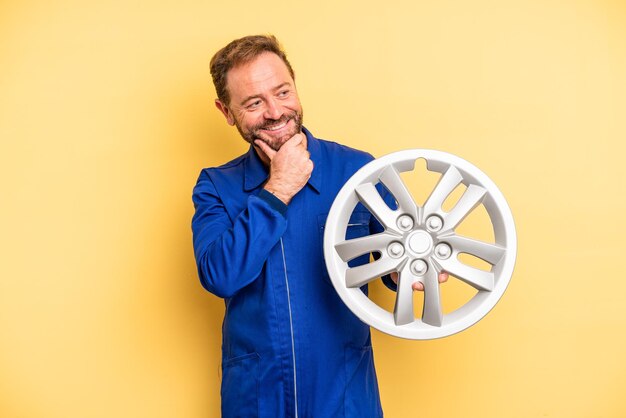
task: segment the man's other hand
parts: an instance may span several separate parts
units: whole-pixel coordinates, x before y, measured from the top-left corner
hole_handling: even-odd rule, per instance
[[[298,133],[285,142],[278,151],[274,150],[261,140],[255,140],[254,144],[266,154],[270,161],[270,173],[269,178],[264,188],[273,194],[287,205],[295,195],[305,186],[313,170],[313,163],[310,158],[310,154],[307,149],[307,142],[306,137],[303,133]]]
[[[449,275],[447,272],[443,271],[439,273],[438,277],[438,281],[441,285],[441,283],[445,283],[448,279]],[[420,282],[416,282],[412,284],[413,291],[414,290],[419,291],[423,291],[424,287],[422,283]],[[389,274],[391,278],[394,282],[396,285],[398,282],[398,274],[397,272],[393,272]]]

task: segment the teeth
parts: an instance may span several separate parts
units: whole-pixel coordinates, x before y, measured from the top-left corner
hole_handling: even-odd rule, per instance
[[[267,130],[274,131],[280,129],[285,126],[287,122],[285,122],[281,124],[273,127],[270,127],[266,128]]]

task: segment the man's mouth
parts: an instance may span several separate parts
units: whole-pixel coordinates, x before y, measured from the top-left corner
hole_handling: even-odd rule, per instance
[[[279,119],[270,121],[266,120],[265,122],[254,128],[250,132],[253,139],[248,142],[253,142],[254,139],[259,139],[265,142],[276,150],[288,139],[302,129],[300,124],[301,116],[295,112],[283,115]]]
[[[288,119],[283,122],[279,124],[271,126],[267,126],[263,128],[264,130],[271,131],[276,131],[281,129],[286,126],[290,119]]]

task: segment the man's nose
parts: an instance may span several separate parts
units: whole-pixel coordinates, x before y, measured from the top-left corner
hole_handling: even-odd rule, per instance
[[[269,100],[265,103],[267,103],[264,115],[265,118],[268,119],[276,120],[280,118],[283,114],[281,106],[277,104],[275,100]]]

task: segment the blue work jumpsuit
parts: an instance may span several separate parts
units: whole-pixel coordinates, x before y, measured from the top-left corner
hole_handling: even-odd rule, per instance
[[[225,300],[225,314],[222,330],[222,417],[374,418],[382,416],[377,379],[374,366],[369,327],[360,321],[342,302],[330,282],[323,259],[323,235],[326,218],[335,197],[346,181],[360,168],[373,159],[372,155],[335,143],[316,138],[304,128],[314,169],[308,182],[287,206],[262,187],[268,176],[268,170],[251,146],[247,153],[221,166],[202,170],[192,195],[196,211],[192,223],[195,253],[201,284],[210,292]],[[359,205],[349,220],[347,239],[378,232],[379,225],[368,211]],[[369,262],[369,255],[364,255],[349,265]]]

